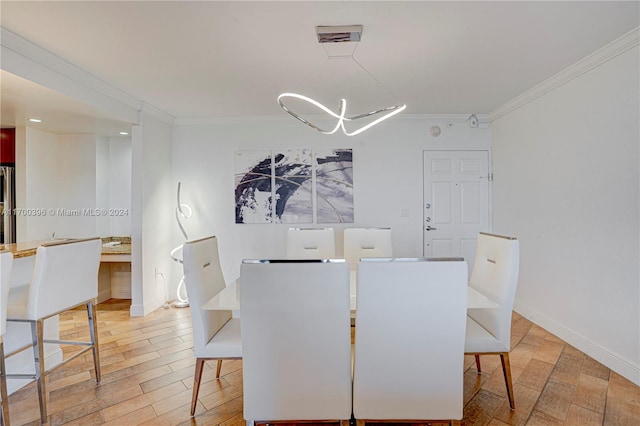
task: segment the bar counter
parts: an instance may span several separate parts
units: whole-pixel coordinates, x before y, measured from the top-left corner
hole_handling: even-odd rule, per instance
[[[131,244],[130,237],[103,237],[102,240],[103,245],[102,250],[102,261],[129,261],[131,253]],[[22,242],[3,245],[0,245],[0,251],[5,250],[11,251],[16,259],[35,255],[38,247],[42,244],[61,240],[38,240],[36,241]]]

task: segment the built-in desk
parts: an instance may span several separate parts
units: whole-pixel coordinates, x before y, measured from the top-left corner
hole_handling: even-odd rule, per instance
[[[98,295],[97,302],[100,303],[111,298],[124,299],[131,299],[131,242],[130,237],[105,237],[103,241],[100,269],[98,279]]]
[[[131,262],[131,241],[130,237],[102,237],[103,244],[102,251],[101,262]]]

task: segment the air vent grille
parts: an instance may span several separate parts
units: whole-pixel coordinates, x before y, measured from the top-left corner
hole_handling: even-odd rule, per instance
[[[317,26],[316,31],[319,43],[330,43],[353,42],[359,42],[361,39],[363,25],[351,25],[349,26]]]

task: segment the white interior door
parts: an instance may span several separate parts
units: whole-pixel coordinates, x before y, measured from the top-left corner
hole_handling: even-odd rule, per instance
[[[424,250],[424,257],[464,257],[471,271],[475,257],[476,240],[479,231],[489,231],[489,154],[487,150],[459,151],[435,151],[424,151],[424,214],[423,218]]]

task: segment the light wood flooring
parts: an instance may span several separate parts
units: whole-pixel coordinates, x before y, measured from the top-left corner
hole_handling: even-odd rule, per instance
[[[48,377],[50,425],[91,425],[242,425],[242,361],[223,361],[221,380],[213,380],[215,363],[207,363],[195,418],[190,419],[189,410],[195,363],[189,309],[160,309],[144,317],[129,318],[129,300],[111,300],[98,305],[99,337],[103,381],[98,386],[94,380],[91,355],[82,356],[54,370]],[[517,408],[513,412],[509,408],[498,356],[482,356],[482,375],[477,375],[473,357],[466,357],[464,381],[464,425],[595,425],[640,426],[640,388],[514,312],[513,318],[511,362]],[[33,383],[9,396],[11,422],[13,426],[39,424],[39,413],[35,387]],[[86,312],[76,310],[60,315],[61,339],[87,339]],[[389,368],[393,368],[394,361],[390,359]]]

